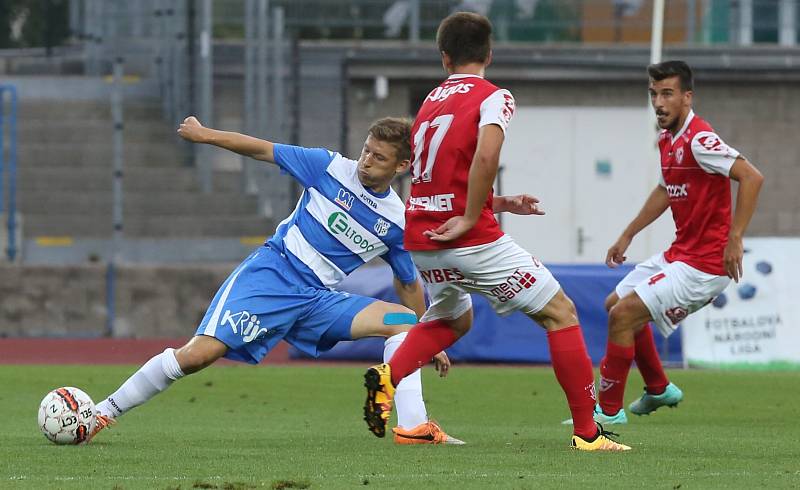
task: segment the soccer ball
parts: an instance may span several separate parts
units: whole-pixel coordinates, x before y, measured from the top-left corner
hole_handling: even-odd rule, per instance
[[[40,405],[38,413],[38,424],[45,437],[56,444],[63,445],[73,445],[85,442],[94,429],[96,421],[95,416],[95,405],[89,396],[82,390],[72,387],[61,387],[52,391],[45,396]]]

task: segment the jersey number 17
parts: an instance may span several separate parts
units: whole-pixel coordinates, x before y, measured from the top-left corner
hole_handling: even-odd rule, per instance
[[[414,144],[414,159],[412,163],[412,183],[431,182],[432,178],[432,173],[436,160],[436,155],[442,142],[455,116],[451,114],[445,114],[438,116],[431,121],[426,121],[421,123],[413,138]],[[428,146],[426,141],[429,130],[435,130],[431,138]]]

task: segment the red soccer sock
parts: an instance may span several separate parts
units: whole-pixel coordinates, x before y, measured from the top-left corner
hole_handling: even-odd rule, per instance
[[[439,319],[415,325],[408,333],[405,339],[390,360],[392,383],[396,386],[404,378],[428,362],[437,354],[453,344],[457,339],[453,331],[446,322]]]
[[[620,346],[609,341],[607,344],[607,351],[606,356],[602,359],[600,369],[601,374],[599,396],[599,403],[604,413],[608,415],[614,415],[622,408],[625,388],[628,375],[635,353],[635,349],[633,345],[628,347]]]
[[[669,383],[657,351],[653,335],[652,330],[649,324],[645,324],[644,328],[635,336],[635,360],[638,368],[644,380],[646,387],[648,393],[656,395],[663,393]]]
[[[547,333],[552,364],[556,377],[566,395],[572,416],[575,434],[586,439],[592,439],[597,433],[597,426],[593,418],[594,407],[596,403],[591,359],[588,355],[580,326],[576,325]]]

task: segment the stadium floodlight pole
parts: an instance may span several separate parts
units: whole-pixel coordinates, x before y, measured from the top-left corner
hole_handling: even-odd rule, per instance
[[[664,7],[664,0],[655,0],[653,6],[653,13],[651,37],[651,53],[650,60],[651,64],[658,63],[662,61],[663,39]]]
[[[420,0],[411,0],[410,3],[409,28],[409,41],[415,43],[419,42],[420,38]]]
[[[287,128],[286,121],[287,112],[285,83],[286,61],[285,51],[287,46],[285,32],[285,17],[283,7],[274,7],[272,21],[272,74],[272,111],[275,127],[275,140],[284,141]],[[279,179],[274,179],[275,184],[279,187],[273,189],[280,202],[275,202],[274,197],[272,208],[277,209],[280,214],[290,211],[293,204],[290,200],[291,192],[291,185],[285,176]],[[278,170],[273,168],[272,172]]]
[[[124,159],[123,136],[124,125],[123,120],[123,85],[124,59],[119,55],[114,61],[113,68],[113,80],[111,96],[111,108],[113,124],[113,176],[112,185],[113,207],[113,230],[106,279],[107,322],[106,327],[106,336],[113,336],[115,317],[115,295],[116,267],[119,257],[123,236],[123,169]]]
[[[650,64],[660,63],[662,61],[663,49],[664,0],[654,0],[653,5],[651,35]],[[645,108],[646,112],[646,124],[654,131],[652,136],[651,145],[653,149],[653,156],[657,157],[656,150],[659,130],[657,124],[655,112],[652,109],[649,96],[648,94]],[[648,180],[654,184],[657,180],[657,173],[661,170],[656,166],[648,165]],[[651,249],[652,245],[651,240],[652,238],[651,233],[645,233],[643,237],[646,249]]]
[[[213,12],[212,0],[203,0],[201,11],[200,56],[201,60],[200,67],[200,94],[199,115],[204,124],[213,126],[213,97],[212,93],[213,87],[212,32],[213,24],[212,20]],[[198,168],[202,192],[210,193],[213,187],[211,154],[209,145],[202,145],[199,149],[199,157]]]
[[[253,132],[259,137],[263,138],[272,137],[270,131],[271,118],[266,117],[272,112],[269,100],[270,93],[268,89],[268,68],[272,68],[270,61],[269,36],[269,0],[257,0],[256,11],[256,30],[255,34],[256,48],[254,64],[255,72],[255,116],[252,106],[245,111],[250,114],[254,125]],[[271,216],[270,200],[271,192],[262,192],[269,184],[271,180],[268,176],[275,176],[272,168],[255,165],[257,170],[253,182],[256,188],[259,213],[264,216]]]
[[[7,245],[6,253],[9,261],[13,261],[16,256],[16,138],[17,92],[14,85],[0,85],[0,216],[3,216],[3,180],[4,170],[8,175],[7,185],[8,197],[8,206],[6,207]],[[5,147],[4,135],[6,123],[8,127],[8,159],[4,160]],[[9,93],[9,107],[8,114],[4,117],[6,109],[5,98],[5,93]]]
[[[796,0],[780,0],[778,17],[779,21],[779,45],[784,46],[796,46],[798,38],[797,34],[798,16],[797,10],[798,6]]]
[[[243,132],[247,134],[257,134],[254,130],[254,120],[255,78],[256,62],[255,64],[256,46],[256,7],[255,0],[245,0],[244,23],[245,42],[244,47],[244,91],[242,117]],[[241,156],[242,173],[241,189],[247,194],[253,195],[258,191],[255,180],[255,166],[253,161],[247,157]]]

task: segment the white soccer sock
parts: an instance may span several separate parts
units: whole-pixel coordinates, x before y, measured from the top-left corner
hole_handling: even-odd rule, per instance
[[[396,388],[394,399],[394,403],[397,409],[398,419],[398,426],[406,429],[410,429],[428,421],[426,409],[422,394],[421,375],[421,370],[419,369],[403,379]],[[407,335],[406,331],[386,339],[384,351],[384,362],[388,362]]]
[[[115,418],[125,413],[129,410],[146,402],[167,388],[176,380],[184,376],[175,356],[174,349],[168,348],[162,353],[155,356],[148,361],[135,373],[129,378],[113,393],[104,400],[96,405],[97,411],[101,414]]]

